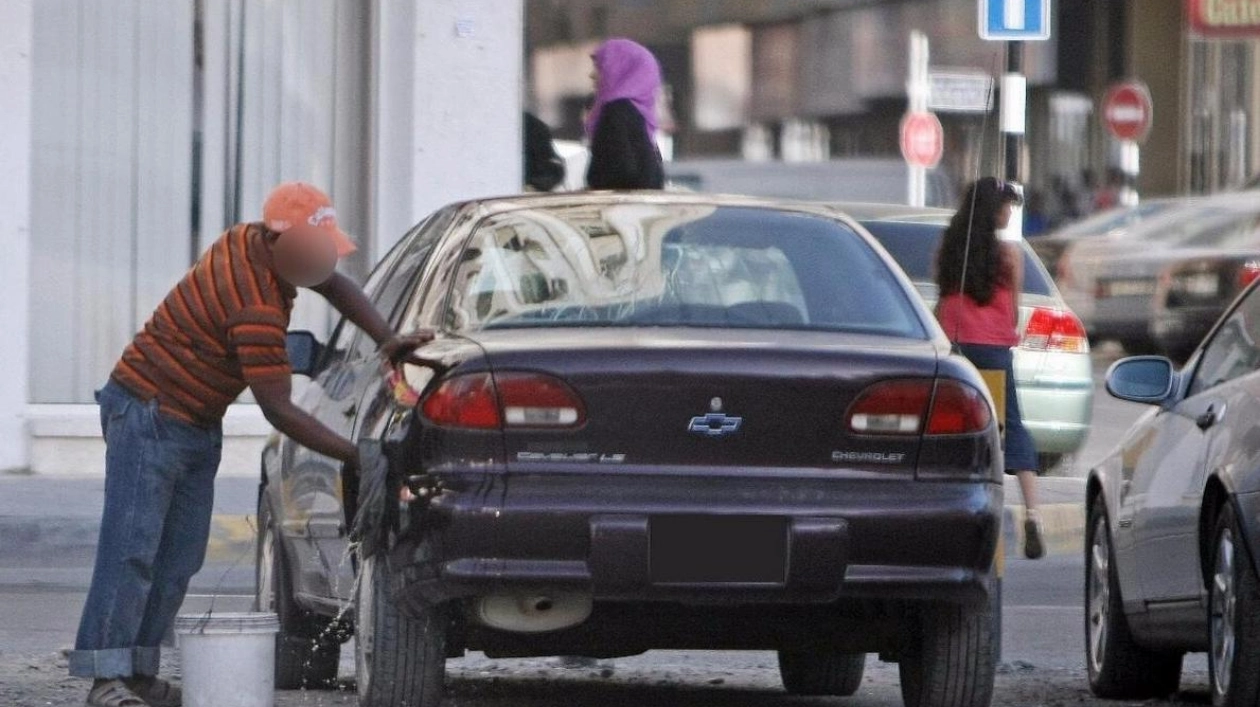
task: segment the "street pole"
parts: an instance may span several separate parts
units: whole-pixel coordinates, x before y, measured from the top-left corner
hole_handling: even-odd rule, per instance
[[[1023,136],[1025,131],[1026,97],[1026,79],[1023,75],[1023,41],[1008,41],[1007,46],[1007,74],[1003,79],[1002,130],[1005,135],[1004,151],[1005,159],[1005,169],[1004,180],[1020,183]]]
[[[1001,94],[1001,130],[1005,137],[1004,142],[1005,180],[1013,183],[1021,195],[1025,192],[1021,183],[1022,168],[1023,137],[1026,131],[1027,95],[1027,82],[1023,72],[1023,41],[1007,41],[1007,71],[1002,80]],[[1022,208],[1016,208],[1012,214],[1011,222],[1004,234],[1007,239],[1016,240],[1022,237]]]
[[[921,113],[927,111],[929,86],[929,39],[922,31],[914,30],[910,34],[909,71],[907,86],[908,108],[910,114]],[[926,168],[911,164],[908,168],[908,202],[909,206],[922,207],[926,202]]]

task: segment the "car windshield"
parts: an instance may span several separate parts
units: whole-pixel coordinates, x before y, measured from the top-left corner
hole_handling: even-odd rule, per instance
[[[876,237],[915,283],[934,283],[934,259],[945,226],[941,223],[872,220],[862,222],[863,226]],[[1033,253],[1025,244],[1021,244],[1024,260],[1024,275],[1023,294],[1051,296],[1055,293],[1048,277]]]
[[[1201,223],[1198,228],[1192,229],[1181,245],[1189,247],[1206,247],[1235,248],[1254,247],[1260,243],[1260,206],[1253,211],[1230,214],[1229,216]]]
[[[1204,204],[1175,210],[1151,219],[1126,232],[1123,238],[1174,247],[1193,244],[1200,239],[1209,242],[1219,238],[1221,229],[1229,230],[1236,227],[1240,220],[1255,219],[1260,207],[1235,202],[1230,204]]]
[[[1131,207],[1125,206],[1113,208],[1094,215],[1058,230],[1052,235],[1056,237],[1074,237],[1109,233],[1114,230],[1128,228],[1145,219],[1184,203],[1172,200],[1144,201],[1137,206]]]
[[[695,204],[642,202],[521,209],[487,217],[474,231],[463,254],[447,306],[447,325],[460,332],[528,327],[653,326],[796,329],[856,332],[923,338],[928,334],[908,291],[891,268],[861,236],[838,220],[798,212]]]

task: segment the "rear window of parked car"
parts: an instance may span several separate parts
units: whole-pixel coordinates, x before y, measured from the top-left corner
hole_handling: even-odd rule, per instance
[[[701,204],[620,203],[616,204],[523,209],[487,217],[474,231],[458,268],[447,308],[447,325],[458,331],[536,327],[629,326],[674,326],[844,331],[922,338],[928,335],[910,293],[864,238],[838,220],[798,212]]]
[[[935,256],[945,225],[900,221],[869,220],[861,223],[875,237],[915,283],[934,283],[934,266]],[[1020,243],[1024,259],[1024,278],[1023,293],[1046,296],[1053,296],[1053,287],[1035,254],[1026,243]]]

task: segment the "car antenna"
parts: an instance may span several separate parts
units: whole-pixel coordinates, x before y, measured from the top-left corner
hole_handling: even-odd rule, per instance
[[[973,187],[979,180],[984,157],[984,149],[990,115],[994,102],[994,87],[995,81],[990,81],[986,97],[986,110],[982,118],[980,147],[975,156],[970,203],[967,207],[968,216],[964,246],[962,267],[959,284],[959,294],[964,294],[966,290],[966,283],[969,264],[970,248],[975,217],[974,209],[976,202],[977,190]],[[957,340],[961,321],[955,321],[951,339],[951,350],[956,353],[961,353]],[[999,55],[995,52],[993,60],[993,70],[991,75],[996,76],[998,59]]]

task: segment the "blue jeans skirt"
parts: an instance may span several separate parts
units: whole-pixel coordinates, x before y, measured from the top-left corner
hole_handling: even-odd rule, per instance
[[[1016,389],[1013,368],[1013,353],[1009,347],[972,344],[957,344],[961,353],[979,369],[1005,371],[1005,399],[1004,452],[1006,473],[1013,474],[1019,471],[1030,471],[1039,472],[1036,448],[1031,435],[1023,424]]]
[[[190,579],[201,568],[207,547],[213,507],[214,480],[221,456],[222,440],[221,427],[205,428],[187,424],[160,413],[156,401],[143,402],[112,380],[96,394],[106,446],[106,475],[104,505],[93,575],[69,665],[71,676],[103,678],[157,675],[161,644],[182,604]]]

